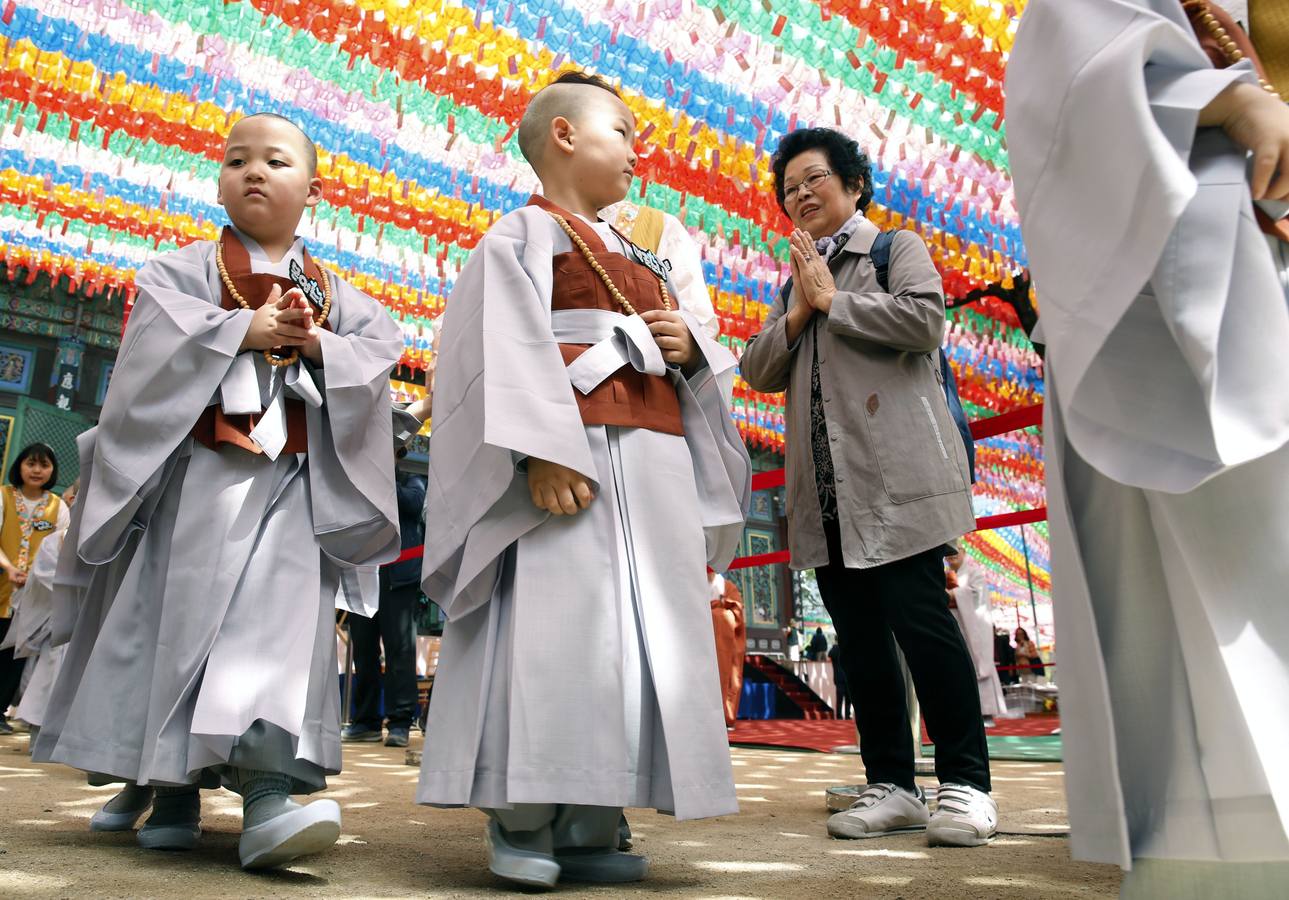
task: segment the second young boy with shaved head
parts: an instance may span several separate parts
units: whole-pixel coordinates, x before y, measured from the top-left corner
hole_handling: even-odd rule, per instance
[[[520,147],[542,181],[542,193],[498,221],[473,252],[447,304],[431,440],[424,590],[448,615],[417,799],[430,805],[472,805],[489,813],[488,842],[492,872],[515,882],[550,887],[558,880],[634,881],[646,874],[645,859],[615,851],[622,808],[653,807],[686,819],[732,813],[736,807],[710,623],[704,565],[725,566],[737,547],[750,494],[750,464],[717,382],[731,377],[736,361],[676,305],[665,262],[633,245],[596,217],[599,210],[625,197],[636,165],[634,116],[612,88],[595,78],[570,72],[536,95],[519,128]]]

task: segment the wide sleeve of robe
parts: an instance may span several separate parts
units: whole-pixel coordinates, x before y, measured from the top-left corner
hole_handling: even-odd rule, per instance
[[[1196,129],[1200,111],[1234,80],[1255,80],[1247,62],[1225,70],[1212,69],[1176,0],[1033,0],[1024,13],[1008,68],[1006,113],[1009,150],[1024,238],[1039,297],[1053,396],[1070,442],[1093,467],[1118,482],[1155,490],[1183,493],[1227,468],[1259,458],[1289,441],[1289,369],[1269,347],[1289,346],[1289,312],[1267,245],[1254,220],[1244,152],[1216,128]]]
[[[378,302],[334,277],[335,295],[331,320],[333,331],[321,331],[323,403],[317,407],[306,405],[309,439],[310,492],[315,534],[324,553],[342,564],[356,566],[377,564],[393,560],[399,553],[400,540],[394,479],[393,426],[389,396],[389,373],[402,355],[403,345],[400,329]]]
[[[147,499],[163,485],[170,460],[216,392],[236,356],[253,314],[246,310],[227,311],[206,299],[214,294],[208,275],[214,243],[198,242],[147,263],[135,276],[139,293],[126,328],[94,441],[93,476],[77,504],[79,515],[77,552],[87,563],[102,564],[119,554],[131,530],[147,526],[140,513]]]
[[[437,364],[429,458],[423,590],[451,618],[459,618],[482,606],[490,598],[502,553],[508,546],[550,516],[532,503],[521,463],[531,456],[564,465],[594,481],[597,474],[572,387],[550,325],[552,235],[546,212],[527,206],[500,218],[471,254],[457,280],[444,314],[442,347]]]

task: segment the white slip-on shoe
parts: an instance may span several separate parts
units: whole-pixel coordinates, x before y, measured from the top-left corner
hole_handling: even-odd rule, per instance
[[[937,796],[937,806],[927,828],[927,837],[929,846],[947,846],[970,847],[988,844],[996,835],[998,816],[996,803],[990,795],[970,786],[962,784],[941,784]]]
[[[561,867],[552,856],[534,851],[524,850],[514,846],[507,841],[497,821],[489,821],[486,832],[486,841],[490,870],[500,878],[532,887],[553,888],[561,875]]]
[[[287,811],[257,825],[244,829],[238,844],[240,862],[244,869],[266,869],[283,865],[303,856],[320,852],[332,846],[340,836],[340,806],[333,800],[321,799],[302,806],[293,803]]]
[[[561,878],[565,880],[594,883],[623,883],[641,881],[648,875],[648,862],[645,857],[621,852],[615,849],[606,849],[587,852],[556,852],[555,858],[561,870]]]
[[[128,789],[114,797],[92,815],[89,827],[91,831],[104,832],[130,831],[134,829],[139,819],[153,806],[153,792],[151,788],[141,788],[133,788],[134,796],[122,799],[120,805],[125,808],[109,811],[108,807],[126,794]],[[132,807],[124,804],[126,800],[136,800],[142,804]]]
[[[827,824],[828,833],[835,838],[852,839],[871,838],[926,829],[929,818],[925,797],[920,788],[913,792],[890,783],[868,784],[849,809],[836,813],[829,818]]]

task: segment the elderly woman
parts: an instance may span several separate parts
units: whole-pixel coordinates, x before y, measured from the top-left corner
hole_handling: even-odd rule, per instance
[[[872,192],[871,164],[856,142],[836,131],[819,128],[795,131],[782,140],[773,161],[777,199],[794,226],[790,241],[792,281],[741,359],[742,375],[756,391],[787,391],[787,500],[792,567],[815,569],[822,598],[838,634],[845,677],[855,709],[868,785],[852,808],[832,816],[827,827],[834,837],[861,838],[926,828],[930,844],[973,846],[990,841],[997,828],[985,739],[971,658],[946,601],[943,559],[951,542],[974,527],[966,452],[948,409],[937,358],[946,320],[941,280],[922,241],[911,231],[894,235],[884,289],[869,254],[880,231],[864,217]],[[935,815],[915,782],[912,734],[897,646],[907,661],[933,742],[940,787]]]

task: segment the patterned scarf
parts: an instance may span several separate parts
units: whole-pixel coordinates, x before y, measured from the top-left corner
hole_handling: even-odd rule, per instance
[[[864,211],[858,210],[833,235],[816,240],[816,249],[826,263],[842,249],[866,217]]]

